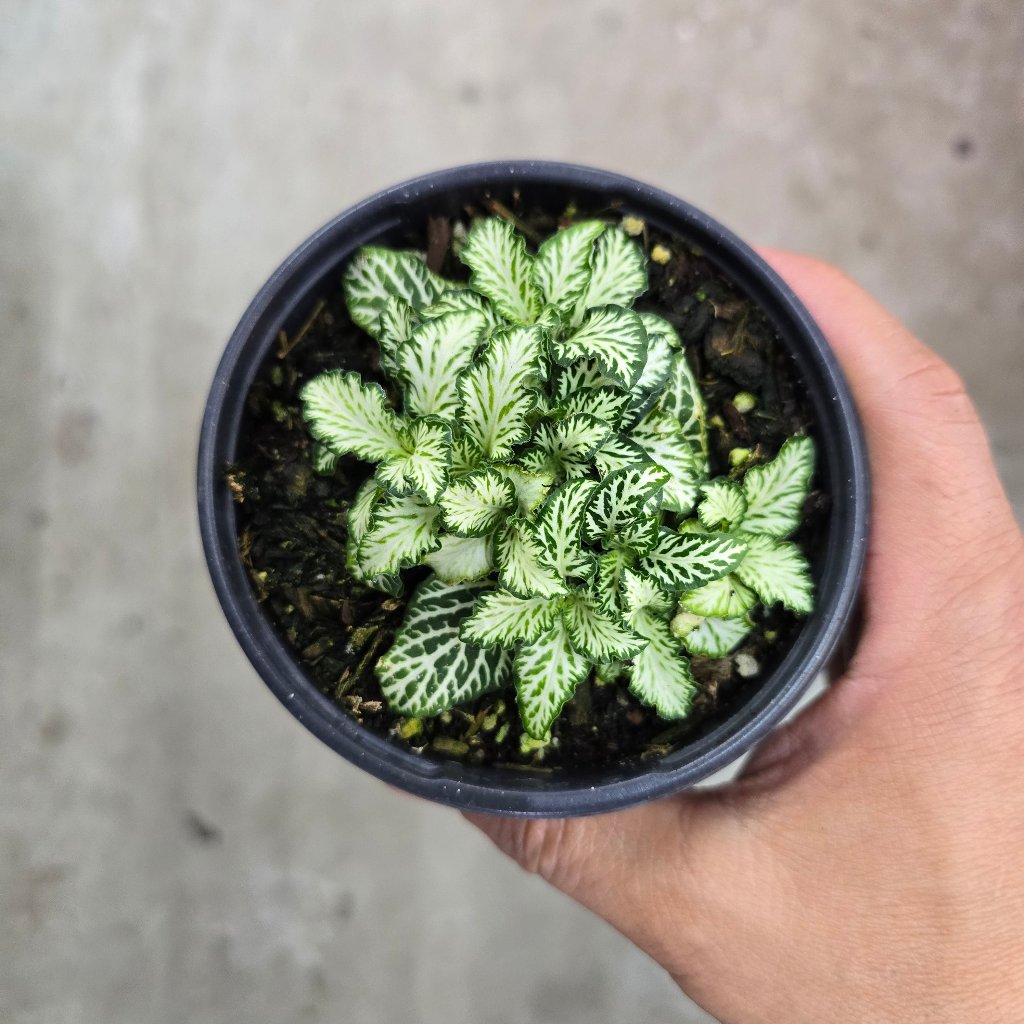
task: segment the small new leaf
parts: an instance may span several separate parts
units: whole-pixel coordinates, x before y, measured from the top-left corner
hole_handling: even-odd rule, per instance
[[[394,297],[402,300],[416,310],[429,306],[447,289],[448,283],[430,271],[418,254],[379,247],[367,246],[361,248],[345,269],[343,287],[348,311],[354,322],[376,338],[379,332],[381,314],[388,299]]]
[[[714,659],[725,658],[748,635],[752,628],[751,623],[745,618],[727,618],[707,617],[681,637],[684,647],[692,654]]]
[[[419,493],[430,502],[436,502],[447,485],[451,458],[451,429],[446,423],[433,417],[414,420],[403,439],[407,449],[381,462],[377,471],[377,480],[382,487],[396,494]]]
[[[591,456],[610,435],[611,429],[606,422],[586,414],[574,414],[561,420],[544,422],[534,429],[533,444],[545,457],[549,466],[558,473],[567,477],[579,477],[589,472]]]
[[[742,525],[744,532],[768,535],[781,538],[787,536],[799,525],[803,506],[814,466],[815,450],[811,437],[799,436],[787,440],[773,460],[763,465],[750,468],[743,478],[743,493],[747,506]]]
[[[660,614],[646,608],[630,615],[628,621],[636,633],[648,641],[647,645],[634,659],[630,671],[630,689],[641,702],[655,708],[661,717],[669,720],[683,718],[690,712],[698,688],[688,661],[681,652],[679,643]]]
[[[303,415],[313,437],[339,455],[350,453],[369,461],[379,461],[404,452],[403,421],[386,403],[383,389],[376,383],[364,384],[355,372],[328,371],[307,382],[299,393],[303,404]]]
[[[757,534],[742,534],[748,549],[735,571],[739,579],[757,593],[767,607],[778,602],[795,614],[808,614],[813,608],[813,587],[806,558],[796,544]]]
[[[616,617],[601,608],[598,603],[582,593],[575,593],[566,600],[563,615],[572,646],[578,652],[594,662],[630,659],[646,646],[645,642]]]
[[[697,509],[698,516],[702,524],[709,529],[721,528],[727,530],[736,528],[744,519],[748,506],[743,491],[739,485],[727,479],[718,479],[703,485],[701,489],[704,496]]]
[[[591,310],[575,333],[554,343],[554,355],[560,364],[568,365],[579,359],[592,358],[603,376],[622,388],[631,389],[643,371],[647,355],[647,335],[640,317],[634,312],[621,306],[608,305]]]
[[[592,273],[587,288],[577,304],[577,320],[588,309],[611,304],[630,307],[634,300],[647,289],[646,257],[640,247],[619,228],[614,227],[606,230],[597,240],[592,258]]]
[[[516,496],[514,484],[496,468],[473,472],[451,484],[441,498],[440,503],[444,525],[453,534],[465,537],[481,536],[493,532],[515,508]]]
[[[743,559],[747,544],[733,536],[722,534],[679,534],[663,528],[653,549],[639,560],[639,570],[669,590],[678,592],[692,589],[718,579],[733,571]]]
[[[415,564],[426,554],[438,548],[440,543],[435,522],[440,510],[416,494],[402,496],[387,496],[373,507],[369,525],[359,545],[357,560],[363,575],[370,577],[392,573]]]
[[[591,220],[577,223],[554,234],[540,246],[534,265],[534,273],[545,302],[565,311],[571,310],[588,286],[591,278],[591,259],[594,248],[594,241],[607,229],[604,222]]]
[[[552,626],[559,612],[561,599],[535,596],[522,598],[504,590],[497,589],[485,592],[478,599],[473,612],[462,625],[461,636],[465,642],[487,647],[498,645],[511,649],[519,642],[533,642]]]
[[[661,492],[669,477],[667,472],[659,466],[648,464],[627,467],[607,475],[592,496],[584,517],[584,538],[591,542],[608,541],[613,547],[624,529],[647,517],[649,505]]]
[[[685,610],[696,615],[726,618],[737,618],[749,612],[757,603],[757,595],[737,579],[735,574],[729,574],[720,579],[684,593],[680,595],[680,606]]]
[[[548,629],[532,642],[524,643],[515,658],[514,669],[518,705],[525,730],[529,735],[539,739],[544,738],[565,704],[588,674],[591,667],[589,660],[575,651],[571,644],[569,631],[560,615]]]
[[[473,289],[489,298],[499,313],[512,323],[525,325],[534,323],[543,303],[541,292],[534,278],[534,259],[527,253],[524,240],[507,221],[497,218],[488,218],[477,223],[470,231],[459,258],[472,270],[470,283]]]
[[[425,556],[422,562],[433,570],[437,577],[447,584],[456,584],[479,580],[488,575],[495,569],[493,537],[462,537],[449,535],[441,537],[441,543],[437,550]]]
[[[590,576],[594,567],[593,556],[582,547],[581,536],[583,517],[588,503],[598,485],[596,481],[578,479],[567,481],[550,495],[537,515],[537,537],[544,552],[545,559],[562,578]]]
[[[504,588],[521,597],[537,596],[552,597],[566,594],[569,588],[550,565],[534,525],[520,518],[511,518],[498,537],[496,547],[499,581]]]

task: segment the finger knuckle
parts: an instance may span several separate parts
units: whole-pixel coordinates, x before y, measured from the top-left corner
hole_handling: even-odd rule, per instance
[[[519,828],[514,832],[512,855],[524,869],[554,884],[561,884],[571,859],[571,852],[569,848],[569,826],[567,820],[555,819],[536,819],[519,823]]]

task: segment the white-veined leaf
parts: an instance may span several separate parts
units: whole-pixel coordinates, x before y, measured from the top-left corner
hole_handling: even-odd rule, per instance
[[[594,455],[595,464],[602,476],[606,476],[614,472],[631,466],[646,465],[649,461],[644,449],[623,434],[615,434],[610,437]]]
[[[375,578],[367,579],[360,569],[358,557],[359,546],[369,526],[374,507],[385,494],[378,486],[374,478],[370,477],[360,487],[350,507],[347,518],[346,566],[355,577],[363,580],[376,589],[399,597],[402,591],[402,583],[399,576],[392,574],[381,575]]]
[[[682,643],[691,654],[713,659],[726,657],[751,631],[753,625],[745,618],[727,618],[707,617],[681,637]]]
[[[523,644],[515,658],[514,673],[519,711],[526,732],[535,738],[544,738],[565,704],[589,673],[591,663],[572,648],[566,627],[560,615],[548,629],[532,642]]]
[[[602,375],[619,387],[631,389],[643,371],[647,352],[647,335],[639,315],[625,307],[609,305],[590,310],[578,329],[569,336],[555,342],[553,346],[555,358],[564,366],[581,359],[594,359]]]
[[[669,476],[665,470],[652,464],[625,467],[612,473],[604,478],[590,500],[584,518],[584,538],[593,542],[602,541],[614,546],[626,527],[649,517],[649,503],[660,494]]]
[[[669,339],[662,331],[659,325],[664,324],[671,328],[666,322],[650,313],[640,313],[639,315],[648,337],[648,346],[647,359],[640,377],[636,383],[636,389],[648,392],[660,391],[667,381],[672,368],[674,350]]]
[[[486,650],[464,643],[458,634],[465,618],[472,612],[476,598],[481,592],[479,585],[468,584],[449,586],[433,576],[419,585],[406,610],[404,620],[391,647],[377,662],[376,673],[384,696],[391,710],[399,714],[417,717],[432,716],[507,685],[513,659],[503,650]]]
[[[364,246],[358,251],[345,270],[343,277],[343,287],[348,310],[353,322],[377,338],[381,313],[385,304],[390,297],[400,298],[415,310],[430,306],[450,285],[428,269],[419,254],[373,246]]]
[[[582,359],[558,370],[553,392],[557,402],[564,401],[581,390],[588,390],[606,386],[615,386],[613,382],[603,374],[595,359]]]
[[[581,477],[589,471],[593,454],[610,435],[611,429],[607,423],[592,416],[584,414],[575,414],[560,420],[541,422],[533,431],[533,445],[546,456],[549,465],[557,472],[568,477]]]
[[[683,435],[701,456],[703,463],[707,460],[707,440],[704,403],[695,377],[688,363],[685,351],[679,351],[674,354],[671,370],[663,392],[656,407],[677,419],[681,425]]]
[[[481,468],[486,461],[478,446],[469,438],[460,433],[453,436],[450,472],[450,479],[454,480],[459,479]]]
[[[559,613],[562,599],[535,596],[523,598],[504,590],[497,589],[484,592],[477,601],[473,613],[462,624],[461,637],[465,642],[487,647],[496,645],[512,649],[519,641],[530,642],[537,640],[541,634],[550,629]]]
[[[562,578],[573,577],[587,577],[594,571],[593,556],[582,547],[581,536],[583,517],[587,504],[598,485],[596,481],[578,479],[567,481],[550,495],[536,517],[538,539],[544,551],[545,558]]]
[[[419,315],[422,320],[434,319],[455,312],[477,311],[485,316],[488,332],[509,325],[497,312],[488,300],[470,289],[452,287],[430,306],[420,311]]]
[[[554,475],[550,473],[529,472],[513,465],[497,465],[492,468],[511,481],[516,490],[519,515],[530,516],[547,495],[554,481]]]
[[[615,616],[604,610],[596,602],[582,593],[573,593],[565,602],[562,613],[572,646],[579,653],[595,662],[604,662],[631,658],[645,646],[645,642]]]
[[[377,338],[380,351],[381,365],[390,378],[396,376],[398,367],[396,360],[399,347],[410,337],[416,323],[415,312],[410,304],[396,296],[390,296],[385,302],[380,312]]]
[[[433,417],[415,419],[405,433],[406,450],[379,463],[376,475],[379,485],[396,494],[420,493],[428,502],[436,502],[447,485],[451,458],[451,430],[447,423]]]
[[[517,497],[514,484],[502,473],[493,468],[474,472],[450,484],[440,500],[444,526],[454,534],[465,537],[479,536],[493,532],[514,509]]]
[[[578,223],[564,229],[551,236],[540,245],[534,265],[535,278],[546,302],[563,310],[571,310],[586,289],[591,279],[591,259],[594,249],[594,242],[605,230],[607,226],[604,222],[591,220]]]
[[[648,641],[647,645],[634,659],[629,672],[631,679],[629,689],[643,703],[656,709],[660,717],[670,720],[684,718],[691,709],[698,688],[688,661],[681,651],[679,643],[662,617],[650,609],[642,609],[629,616],[629,623],[636,633]]]
[[[596,576],[593,585],[593,592],[600,606],[614,614],[621,614],[623,606],[624,571],[636,562],[636,553],[624,548],[615,548],[599,556]]]
[[[622,595],[622,605],[628,616],[646,610],[663,617],[672,610],[672,597],[652,579],[635,572],[626,566],[622,573],[621,591]]]
[[[448,584],[455,584],[479,580],[491,573],[494,568],[493,537],[463,537],[447,535],[441,538],[440,548],[423,558],[423,563],[430,567],[439,579]]]
[[[312,460],[316,473],[325,476],[333,476],[338,461],[340,456],[322,443],[318,442],[313,444]]]
[[[663,528],[654,547],[639,560],[639,571],[651,577],[665,588],[674,591],[690,590],[720,578],[736,569],[744,557],[747,544],[734,536],[723,534],[679,534]]]
[[[624,413],[632,399],[629,393],[612,386],[602,386],[593,388],[581,388],[556,405],[556,413],[565,418],[578,414],[588,415],[604,422],[616,430]]]
[[[461,406],[459,415],[464,431],[477,445],[487,459],[505,459],[511,454],[513,445],[526,441],[529,435],[528,415],[535,406],[537,398],[534,388],[540,369],[543,334],[536,328],[515,328],[494,336],[477,362],[459,377],[458,386]]]
[[[675,350],[681,349],[682,345],[679,335],[674,326],[666,319],[648,311],[639,312],[649,335],[656,334],[662,336],[670,347]]]
[[[451,313],[422,323],[398,350],[397,363],[404,394],[404,408],[407,415],[420,416],[435,415],[453,419],[459,408],[458,375],[471,364],[475,351],[487,329],[486,319],[481,312],[471,310]]]
[[[303,404],[303,415],[313,437],[339,454],[352,453],[367,461],[378,461],[405,452],[402,419],[387,405],[383,389],[376,383],[363,383],[357,373],[336,370],[323,373],[306,383],[299,394]]]
[[[634,428],[628,437],[644,451],[646,459],[664,468],[669,475],[664,491],[664,507],[672,512],[685,513],[691,509],[697,498],[702,473],[691,445],[682,434],[677,420],[673,417],[653,412]]]
[[[576,318],[578,322],[585,310],[609,304],[630,306],[636,298],[646,290],[648,285],[645,255],[639,245],[632,241],[619,227],[609,227],[597,240],[592,257],[592,268],[590,280],[585,291],[576,305]]]
[[[496,558],[500,583],[504,588],[521,597],[537,596],[552,597],[567,594],[567,586],[545,559],[545,553],[534,526],[524,519],[512,517],[496,539]]]
[[[680,595],[680,606],[688,612],[701,616],[709,616],[725,618],[736,618],[749,612],[757,603],[757,595],[737,579],[734,574],[729,574],[720,579],[684,593]]]
[[[748,547],[746,553],[736,570],[736,574],[742,582],[755,591],[767,607],[778,602],[795,614],[808,614],[813,608],[813,586],[806,558],[796,544],[757,534],[741,534]]]
[[[423,555],[437,549],[440,543],[435,523],[440,510],[417,494],[401,496],[386,496],[374,506],[369,525],[360,543],[357,558],[361,573],[366,577],[397,572],[420,561]]]
[[[647,554],[657,543],[660,533],[661,516],[657,511],[653,512],[648,511],[640,518],[623,525],[614,539],[606,538],[604,544],[609,547],[625,548],[639,555]]]
[[[524,325],[533,323],[541,309],[543,299],[534,278],[533,258],[527,253],[524,240],[507,221],[497,218],[488,218],[477,223],[469,233],[459,258],[472,270],[471,283],[473,289],[489,298],[498,312],[506,319],[514,323]]]
[[[697,509],[698,516],[702,524],[710,529],[721,527],[727,529],[734,529],[743,521],[747,508],[747,501],[739,485],[727,479],[716,479],[700,487],[704,497],[700,502]]]
[[[799,525],[803,506],[814,466],[815,450],[814,442],[809,436],[790,437],[771,462],[750,468],[744,476],[743,491],[747,507],[742,526],[745,532],[785,537]]]

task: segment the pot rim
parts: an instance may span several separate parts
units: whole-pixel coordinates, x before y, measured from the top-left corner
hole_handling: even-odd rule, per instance
[[[470,164],[429,173],[380,191],[336,216],[290,254],[259,290],[233,332],[213,378],[200,433],[197,472],[199,525],[207,564],[220,603],[237,640],[267,686],[300,722],[343,757],[379,778],[416,795],[466,810],[522,817],[558,817],[607,812],[688,788],[737,759],[765,737],[790,711],[831,658],[849,624],[856,603],[867,548],[870,490],[867,454],[862,427],[846,380],[820,329],[792,291],[756,252],[707,214],[664,191],[615,173],[563,162],[525,160]],[[710,731],[656,762],[538,778],[525,773],[430,759],[364,728],[319,690],[287,648],[258,602],[237,551],[234,506],[222,470],[234,455],[246,395],[281,324],[307,301],[310,293],[360,245],[439,204],[449,194],[508,189],[519,186],[613,195],[624,207],[701,247],[704,255],[764,309],[803,377],[812,379],[807,391],[815,408],[820,465],[827,463],[833,507],[817,579],[818,601],[783,659],[745,702]]]

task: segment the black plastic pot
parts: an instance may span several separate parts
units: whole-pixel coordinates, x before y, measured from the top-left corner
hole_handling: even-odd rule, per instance
[[[213,380],[202,427],[198,466],[198,495],[201,533],[211,576],[225,613],[243,649],[266,684],[300,722],[343,757],[385,781],[417,795],[465,809],[520,816],[569,816],[602,812],[651,799],[688,787],[733,761],[766,736],[798,700],[835,651],[850,620],[859,587],[867,539],[869,483],[865,444],[848,386],[818,327],[791,291],[751,249],[710,217],[671,195],[616,174],[560,163],[523,161],[474,165],[437,172],[383,191],[335,218],[290,255],[257,294],[232,336]],[[222,468],[236,457],[246,396],[281,329],[294,331],[321,293],[337,285],[343,263],[364,243],[392,241],[405,225],[422,225],[430,214],[454,214],[486,193],[507,202],[516,188],[528,200],[561,209],[569,199],[589,205],[620,199],[624,209],[697,246],[765,310],[794,359],[809,390],[817,420],[822,484],[832,497],[828,537],[816,570],[817,604],[787,655],[749,700],[711,731],[657,761],[581,775],[557,773],[541,776],[430,759],[364,729],[318,690],[259,606],[237,550],[235,511]]]

